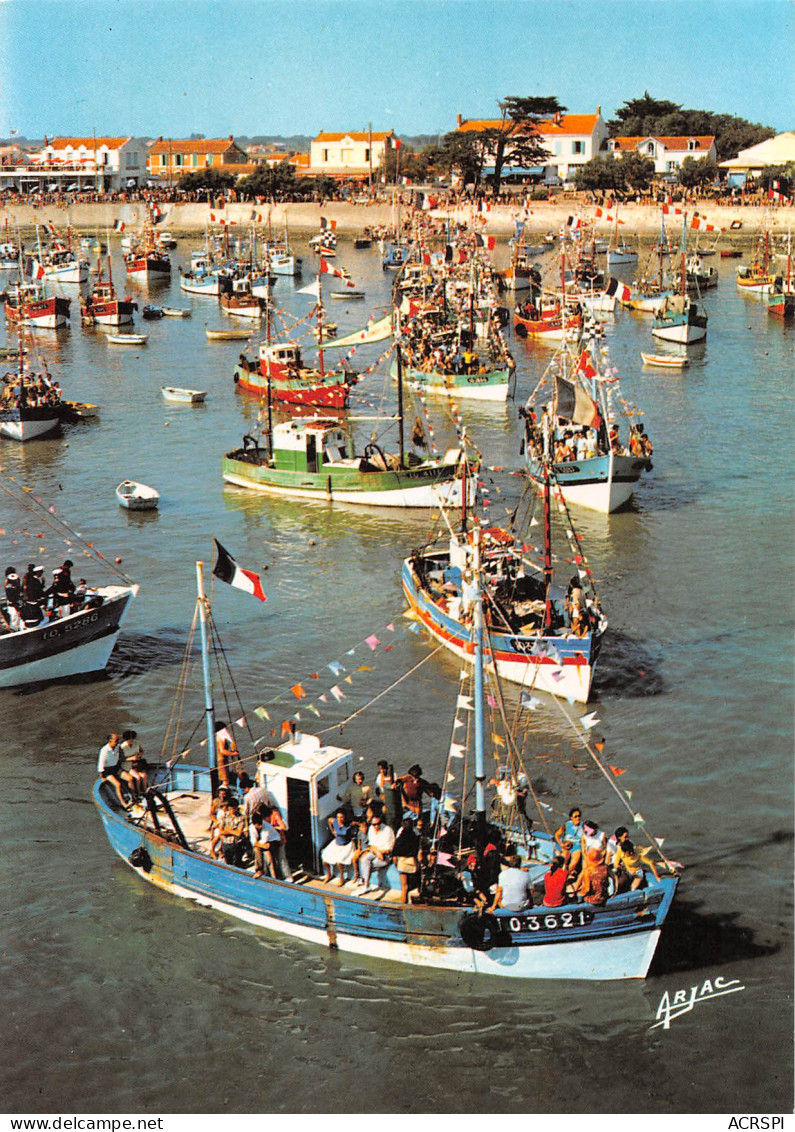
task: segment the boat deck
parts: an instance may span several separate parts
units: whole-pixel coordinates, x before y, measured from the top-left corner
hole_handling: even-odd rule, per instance
[[[208,795],[200,791],[191,792],[178,791],[165,794],[192,851],[210,856],[210,800]],[[388,903],[402,903],[400,890],[379,888],[376,892],[364,893],[349,880],[342,886],[331,884],[322,878],[298,871],[295,882],[309,888],[324,889],[330,888],[335,892],[372,901]],[[153,828],[148,813],[144,819],[144,828]],[[375,870],[372,879],[373,885],[379,880]],[[244,868],[253,873],[253,862]]]

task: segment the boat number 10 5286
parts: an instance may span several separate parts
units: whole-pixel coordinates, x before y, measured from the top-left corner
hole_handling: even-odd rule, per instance
[[[593,919],[593,910],[582,907],[557,913],[546,913],[542,915],[515,916],[508,919],[507,925],[512,932],[532,932],[580,927],[589,924]]]

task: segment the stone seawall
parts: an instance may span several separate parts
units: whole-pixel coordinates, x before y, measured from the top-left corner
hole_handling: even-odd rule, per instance
[[[51,205],[0,205],[0,225],[7,220],[11,231],[31,232],[35,225],[50,221],[59,227],[69,222],[76,230],[91,232],[113,231],[115,221],[122,220],[127,228],[141,227],[147,209],[143,203],[77,203],[67,210]],[[305,234],[319,231],[321,215],[336,222],[336,232],[343,234],[358,233],[365,226],[390,225],[395,219],[391,204],[366,205],[332,202],[323,205],[297,202],[273,206],[272,225],[278,233],[283,232],[285,218],[290,232]],[[700,214],[718,228],[725,228],[724,240],[740,243],[759,232],[765,209],[751,206],[713,206],[706,202],[696,206]],[[498,236],[513,235],[517,208],[499,204],[479,214],[471,205],[429,213],[431,217],[470,221],[475,214],[486,220],[482,231]],[[203,232],[209,220],[209,207],[205,204],[161,204],[164,215],[159,227],[178,233]],[[560,230],[569,216],[579,211],[577,201],[558,203],[534,202],[526,222],[526,232],[530,235]],[[660,226],[660,208],[646,205],[629,204],[620,206],[621,236],[637,235],[650,238],[657,236]],[[227,217],[231,230],[245,229],[251,221],[252,205],[235,203],[214,214]],[[768,231],[785,235],[795,218],[795,208],[787,206],[768,211]],[[680,217],[672,216],[668,218],[668,231],[675,234],[680,223]],[[599,222],[596,230],[606,234],[613,226],[608,222]],[[740,229],[731,229],[730,225],[738,220],[741,224]],[[710,240],[718,234],[706,233]]]

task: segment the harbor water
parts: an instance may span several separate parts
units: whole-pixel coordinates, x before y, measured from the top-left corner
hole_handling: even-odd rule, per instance
[[[196,559],[212,562],[212,537],[264,581],[266,604],[216,583],[213,609],[246,711],[265,705],[271,721],[255,720],[258,737],[301,711],[300,726],[352,747],[370,782],[381,757],[402,773],[415,761],[438,780],[449,747],[459,665],[408,628],[399,581],[401,559],[440,526],[433,516],[263,497],[221,484],[221,457],[257,426],[258,401],[234,387],[232,373],[243,342],[208,341],[204,329],[232,325],[215,300],[180,294],[177,275],[136,300],[191,308],[192,318],[138,323],[149,339],[143,348],[111,346],[102,331],[81,329],[75,288],[71,331],[38,333],[42,351],[65,396],[99,405],[99,417],[70,426],[61,437],[20,445],[0,440],[2,475],[32,491],[141,586],[105,676],[0,694],[2,856],[3,1052],[0,1085],[9,1112],[456,1112],[483,1113],[792,1111],[793,398],[795,328],[768,317],[763,304],[736,293],[733,262],[714,257],[721,283],[705,297],[710,331],[683,371],[644,368],[639,352],[655,351],[648,320],[622,311],[606,318],[606,339],[625,399],[640,406],[655,455],[630,507],[615,515],[574,512],[609,623],[592,695],[606,759],[668,855],[686,867],[648,979],[629,983],[524,982],[438,972],[335,953],[241,923],[154,889],[111,853],[90,797],[98,751],[110,729],[136,728],[148,758],[157,758],[193,612]],[[545,696],[525,749],[532,781],[555,821],[577,803],[608,830],[625,821],[559,708]],[[488,517],[503,524],[523,490],[518,408],[544,373],[552,351],[506,335],[517,364],[517,398],[504,406],[459,407],[461,421],[485,457]],[[340,240],[338,259],[367,298],[326,302],[342,334],[387,309],[393,280],[377,254]],[[1,498],[3,565],[60,564],[68,548],[33,515],[16,516]],[[394,413],[395,393],[383,362],[355,390],[356,435],[395,450],[398,429],[372,419]],[[278,279],[273,300],[296,320],[308,316],[313,300],[296,289],[310,282],[315,259],[304,244],[304,280]],[[126,477],[157,487],[160,511],[136,516],[118,507],[114,488]],[[456,440],[449,406],[427,402],[439,449]],[[165,384],[208,390],[207,404],[194,407],[164,401]],[[362,371],[375,364],[387,342],[357,350],[350,363]],[[76,575],[103,582],[96,562],[71,553]],[[338,724],[392,683],[392,691],[340,730]],[[201,723],[198,672],[186,714]],[[192,241],[182,239],[171,261],[185,263]],[[338,680],[327,665],[342,660],[351,680]],[[114,253],[114,278],[124,288],[122,263]],[[300,682],[309,694],[299,703],[289,690]]]

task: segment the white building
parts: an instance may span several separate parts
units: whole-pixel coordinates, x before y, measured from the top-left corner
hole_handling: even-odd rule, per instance
[[[400,147],[392,130],[384,132],[369,131],[340,133],[322,132],[311,142],[309,169],[304,171],[310,175],[326,175],[334,177],[349,177],[362,178],[377,170],[387,150]]]
[[[728,184],[743,185],[748,176],[758,177],[766,167],[785,165],[795,161],[795,130],[782,133],[739,152],[737,157],[721,163],[720,168],[728,171]]]
[[[535,135],[548,154],[547,159],[528,169],[511,161],[511,147],[510,138],[506,143],[503,177],[543,175],[547,182],[572,180],[577,168],[597,156],[607,136],[607,127],[601,115],[601,107],[597,107],[594,114],[560,114],[539,124]],[[502,119],[476,120],[464,120],[458,115],[457,133],[479,132],[503,128]],[[483,172],[487,176],[494,172],[494,164],[489,165],[487,160]],[[518,126],[515,136],[520,137],[523,131]]]
[[[607,152],[619,157],[624,153],[635,152],[654,161],[655,175],[676,175],[687,157],[699,160],[711,159],[716,162],[717,154],[714,136],[678,136],[614,137],[607,140]]]

